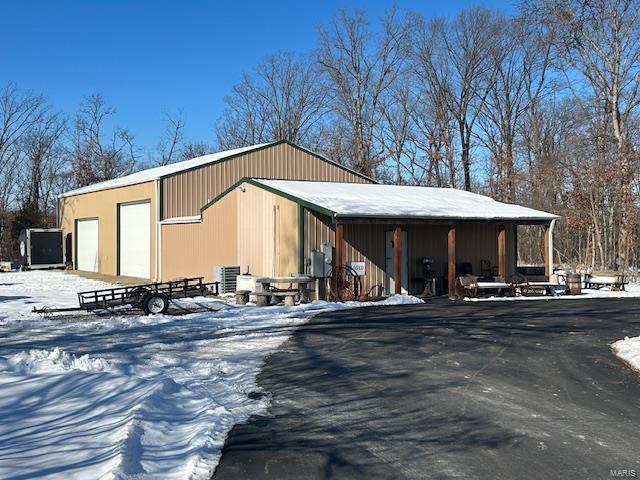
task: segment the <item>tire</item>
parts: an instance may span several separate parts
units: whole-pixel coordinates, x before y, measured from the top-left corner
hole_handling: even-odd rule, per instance
[[[130,293],[130,297],[132,301],[132,305],[135,307],[141,307],[145,297],[147,295],[152,292],[148,288],[144,287],[137,287],[132,289]]]
[[[144,298],[142,302],[142,306],[143,310],[146,314],[164,314],[167,312],[169,305],[169,300],[168,296],[161,292],[152,292],[147,294]]]

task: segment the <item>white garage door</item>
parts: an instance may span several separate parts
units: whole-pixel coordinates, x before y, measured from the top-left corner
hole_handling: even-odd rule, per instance
[[[83,220],[77,220],[76,229],[77,254],[76,265],[77,270],[93,272],[98,272],[98,219],[85,219]]]
[[[127,204],[120,206],[120,225],[119,232],[120,257],[120,265],[119,274],[125,276],[129,276],[147,279],[150,278],[151,251],[150,246],[151,223],[150,214],[150,202]]]

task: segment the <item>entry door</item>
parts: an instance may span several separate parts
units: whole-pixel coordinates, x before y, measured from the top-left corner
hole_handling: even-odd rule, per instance
[[[395,266],[393,251],[393,231],[387,231],[385,241],[386,246],[385,249],[386,252],[385,257],[385,289],[388,294],[393,294],[395,291],[394,266]],[[409,288],[408,236],[407,231],[401,231],[402,247],[402,293],[407,295]]]
[[[77,250],[76,267],[77,270],[91,272],[98,272],[99,263],[98,236],[98,219],[81,219],[76,221],[76,246]]]
[[[151,248],[151,215],[150,201],[127,204],[120,204],[119,209],[119,275],[150,279]]]

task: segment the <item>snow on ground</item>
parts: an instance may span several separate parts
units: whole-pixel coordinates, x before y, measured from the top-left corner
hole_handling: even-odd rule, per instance
[[[623,339],[616,342],[611,345],[614,354],[622,360],[632,368],[640,372],[640,337],[626,337]]]
[[[592,289],[582,289],[582,295],[566,295],[564,294],[555,296],[545,295],[517,296],[493,296],[477,298],[464,298],[465,301],[479,302],[492,301],[525,301],[548,300],[571,300],[580,299],[603,298],[636,298],[640,297],[640,285],[630,284],[625,286],[626,291],[612,291],[607,288],[598,290]]]
[[[285,341],[294,328],[317,313],[372,304],[331,304],[320,302],[293,307],[269,307],[239,306],[212,299],[202,298],[180,301],[183,306],[205,305],[217,311],[176,316],[147,316],[123,312],[106,317],[83,314],[58,318],[45,318],[30,312],[34,306],[77,306],[77,292],[108,286],[104,283],[61,272],[34,272],[0,273],[0,450],[0,478],[209,478],[218,460],[226,435],[233,425],[243,421],[253,414],[266,413],[269,398],[257,391],[255,380],[267,356]],[[422,302],[415,297],[397,296],[375,305]]]

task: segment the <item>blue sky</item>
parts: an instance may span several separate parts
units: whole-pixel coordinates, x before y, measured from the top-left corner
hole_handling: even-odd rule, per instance
[[[323,0],[301,1],[207,1],[41,0],[1,0],[3,38],[10,39],[0,53],[0,85],[12,80],[21,88],[44,94],[56,108],[69,112],[75,111],[83,96],[99,91],[117,111],[116,123],[131,130],[141,148],[147,149],[156,144],[163,128],[162,111],[182,111],[186,122],[186,136],[193,141],[213,141],[213,123],[223,108],[222,99],[239,79],[243,70],[248,70],[266,55],[279,50],[306,52],[315,46],[317,26],[331,18],[340,7],[365,9],[372,21],[393,3],[385,1],[346,1]],[[425,16],[450,15],[471,4],[480,4],[508,11],[512,10],[512,2],[451,0],[436,1],[400,0],[394,4],[418,12]]]

